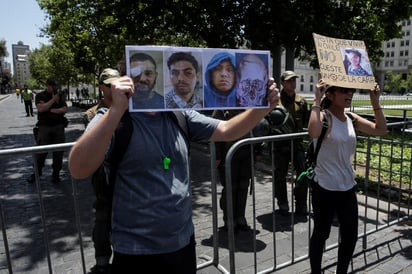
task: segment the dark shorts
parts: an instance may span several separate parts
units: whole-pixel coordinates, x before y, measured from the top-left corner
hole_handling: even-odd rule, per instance
[[[112,270],[112,274],[123,273],[121,274],[154,273],[183,274],[196,274],[196,255],[194,235],[192,235],[189,244],[181,249],[174,252],[161,254],[149,255],[130,255],[114,252]]]

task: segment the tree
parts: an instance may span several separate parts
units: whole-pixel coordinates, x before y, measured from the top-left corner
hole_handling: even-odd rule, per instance
[[[0,39],[0,57],[7,57],[8,55],[8,53],[6,45],[6,41],[4,39]]]
[[[41,47],[33,50],[28,57],[30,65],[29,70],[30,68],[31,77],[38,82],[42,84],[45,84],[46,79],[50,77],[53,73],[53,67],[50,61],[51,51],[51,45],[41,45]]]
[[[292,69],[294,58],[311,61],[312,67],[318,67],[315,48],[312,33],[316,33],[336,38],[360,40],[365,41],[371,61],[376,63],[383,55],[380,42],[401,36],[400,31],[399,21],[409,18],[412,14],[412,2],[400,0],[351,0],[347,1],[329,0],[284,0],[272,1],[256,0],[251,2],[251,6],[246,13],[245,36],[252,48],[270,49],[275,60],[280,58],[280,49],[286,49],[286,69]],[[274,68],[274,72],[278,71],[280,67]],[[269,30],[267,31],[256,31],[258,30]]]
[[[78,74],[78,70],[73,66],[73,55],[70,50],[65,47],[63,43],[59,43],[57,47],[55,44],[49,45],[43,45],[39,48],[34,50],[29,56],[30,68],[31,75],[33,79],[37,81],[40,85],[44,86],[44,84],[48,78],[52,78],[59,83],[64,86],[65,84],[69,88],[71,83],[76,79]]]
[[[66,42],[67,46],[73,53],[74,65],[79,68],[85,73],[96,73],[104,67],[114,67],[124,54],[124,46],[128,44],[166,44],[183,43],[190,44],[191,38],[189,30],[179,32],[179,35],[175,35],[176,31],[170,26],[165,18],[169,16],[176,16],[166,10],[166,6],[157,4],[164,1],[131,1],[121,0],[108,2],[101,0],[87,1],[71,0],[67,1],[59,0],[52,1],[38,0],[39,4],[42,9],[46,10],[50,17],[50,25],[43,31],[52,37],[52,42]]]
[[[3,72],[3,67],[0,59],[0,93],[3,93],[5,88],[5,87],[9,85],[10,77]],[[8,55],[7,47],[6,46],[6,42],[4,39],[0,39],[0,58],[3,57],[7,57]]]
[[[390,92],[390,93],[395,92],[399,92],[397,93],[403,94],[405,90],[406,86],[406,81],[402,79],[402,74],[400,73],[393,73],[392,71],[388,71],[385,76],[385,79],[384,90]]]
[[[405,84],[406,84],[406,88],[407,92],[408,92],[412,91],[412,70],[409,70],[409,71]]]
[[[66,48],[72,52],[74,65],[84,73],[97,73],[104,67],[115,66],[124,54],[124,46],[129,44],[136,45],[169,45],[226,48],[235,48],[244,47],[256,49],[267,49],[271,51],[274,59],[274,75],[280,75],[280,58],[282,50],[286,51],[286,68],[292,69],[295,57],[311,61],[313,66],[317,66],[316,54],[312,36],[313,32],[337,38],[362,40],[366,43],[371,61],[377,61],[382,55],[380,42],[400,36],[400,26],[396,23],[412,15],[412,2],[401,0],[282,0],[275,1],[261,0],[150,0],[117,0],[113,1],[95,0],[38,0],[40,7],[49,14],[50,24],[43,31],[52,38],[52,43],[66,42]]]

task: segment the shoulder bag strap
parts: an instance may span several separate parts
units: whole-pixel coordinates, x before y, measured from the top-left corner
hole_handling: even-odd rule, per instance
[[[321,133],[316,143],[316,146],[314,150],[314,163],[316,167],[316,165],[318,153],[320,149],[321,145],[325,135],[328,128],[328,121],[326,117],[326,113],[324,113],[323,120],[323,124]]]

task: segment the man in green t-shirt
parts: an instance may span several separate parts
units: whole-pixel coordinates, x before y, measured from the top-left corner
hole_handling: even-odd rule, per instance
[[[24,85],[24,88],[22,92],[21,100],[22,104],[24,102],[26,114],[26,117],[33,116],[34,116],[33,111],[32,100],[33,102],[33,93],[30,89],[29,90],[27,85]]]

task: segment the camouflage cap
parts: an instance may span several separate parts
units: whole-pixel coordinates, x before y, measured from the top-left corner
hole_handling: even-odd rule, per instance
[[[287,81],[293,78],[298,78],[299,76],[293,71],[286,71],[282,73],[281,78],[282,81]]]
[[[99,84],[110,84],[115,80],[119,78],[120,78],[120,74],[117,70],[109,68],[105,68],[101,73],[99,77]]]

